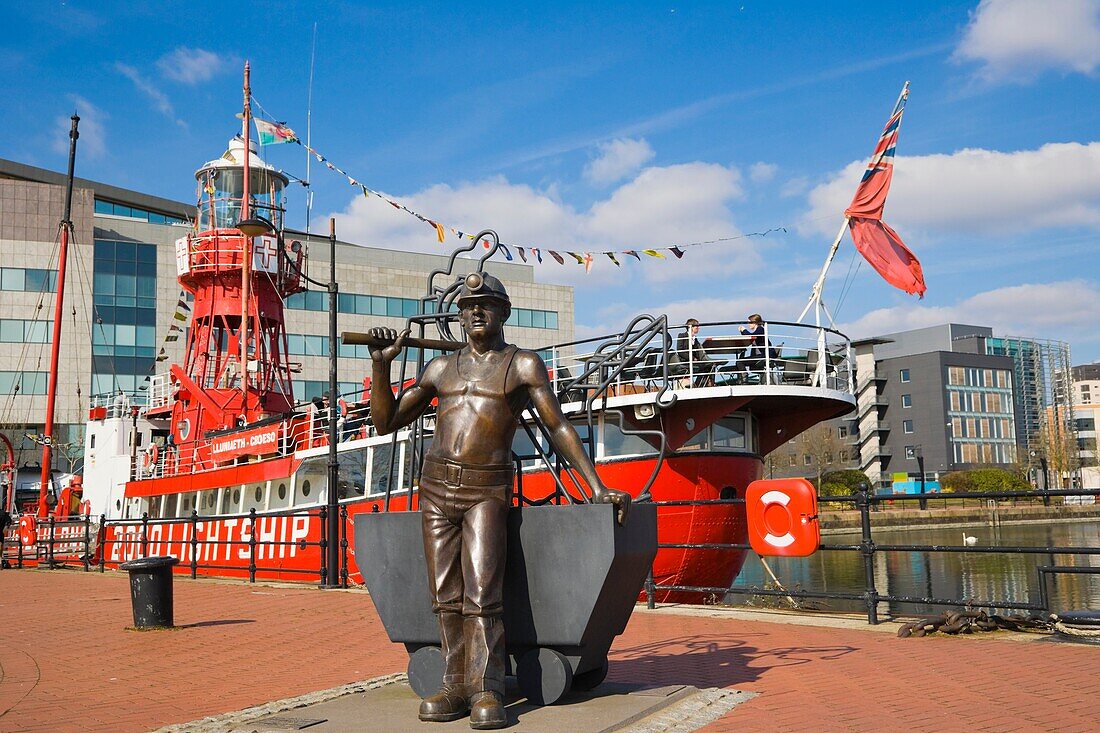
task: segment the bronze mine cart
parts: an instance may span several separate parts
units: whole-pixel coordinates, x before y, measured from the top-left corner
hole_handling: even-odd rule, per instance
[[[534,704],[555,704],[570,689],[587,690],[599,685],[608,673],[608,652],[614,637],[623,632],[653,562],[657,550],[656,506],[637,502],[622,527],[615,522],[616,506],[609,504],[513,507],[508,517],[508,545],[504,591],[504,622],[508,662],[524,695]],[[419,512],[387,512],[355,516],[355,550],[362,576],[391,641],[404,644],[409,654],[408,674],[410,686],[421,698],[434,694],[442,682],[444,663],[440,647],[439,627],[431,608]]]

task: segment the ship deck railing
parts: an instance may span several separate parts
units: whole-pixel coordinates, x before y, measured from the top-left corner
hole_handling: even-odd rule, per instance
[[[564,403],[584,400],[595,385],[604,385],[609,396],[661,391],[665,389],[689,390],[717,386],[804,386],[854,394],[855,378],[854,361],[850,339],[835,329],[798,323],[772,322],[763,324],[763,334],[754,337],[742,333],[748,322],[729,321],[725,322],[700,322],[699,334],[678,343],[685,327],[668,326],[666,330],[640,338],[623,334],[590,338],[549,347],[550,358],[547,363],[555,392]]]

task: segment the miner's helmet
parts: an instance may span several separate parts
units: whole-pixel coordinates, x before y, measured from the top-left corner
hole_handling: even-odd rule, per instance
[[[465,279],[460,289],[456,300],[459,307],[463,307],[464,302],[475,299],[495,299],[509,306],[511,302],[503,283],[497,278],[489,274],[476,272],[468,275]]]

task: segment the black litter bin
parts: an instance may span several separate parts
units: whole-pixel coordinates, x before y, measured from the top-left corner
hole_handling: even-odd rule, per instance
[[[173,627],[173,603],[172,568],[179,562],[178,558],[170,556],[156,556],[137,559],[120,564],[120,569],[127,571],[130,576],[130,581],[134,626],[139,629]]]

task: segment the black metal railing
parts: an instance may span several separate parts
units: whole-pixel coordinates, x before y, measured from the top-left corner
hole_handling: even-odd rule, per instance
[[[187,518],[153,519],[146,514],[136,520],[108,520],[101,516],[97,525],[89,516],[67,521],[50,518],[41,522],[34,557],[39,567],[57,567],[75,559],[89,572],[93,556],[98,559],[98,570],[104,571],[111,546],[119,547],[118,558],[129,559],[148,556],[151,549],[165,542],[163,527],[189,525],[182,539],[170,541],[188,548],[183,564],[195,579],[201,571],[245,571],[250,582],[256,582],[258,576],[315,575],[323,586],[327,568],[327,507],[258,514],[254,508],[246,514],[201,517],[195,510]],[[657,584],[651,572],[644,587],[647,604],[655,608],[657,595],[667,592],[708,594],[723,599],[729,595],[862,602],[870,625],[879,623],[879,604],[886,603],[997,609],[1049,613],[1048,578],[1061,574],[1100,574],[1100,567],[1045,564],[1037,567],[1039,603],[1000,599],[946,598],[879,593],[874,572],[877,553],[900,552],[1100,556],[1100,547],[995,545],[991,546],[879,543],[874,540],[875,506],[887,501],[920,501],[921,495],[873,494],[869,489],[847,496],[821,496],[818,502],[854,505],[860,515],[860,540],[856,543],[821,543],[818,551],[856,553],[862,557],[864,574],[863,591],[833,591],[734,584],[727,587]],[[278,540],[258,538],[257,523],[281,517],[316,517],[320,526],[319,539]],[[949,499],[1048,499],[1055,497],[1098,495],[1099,489],[1068,489],[1064,490],[966,493],[951,494]],[[298,550],[317,547],[317,569],[259,563],[259,557],[274,558],[278,549],[293,546]],[[338,538],[341,588],[349,585],[348,506],[341,505]],[[200,537],[200,522],[244,521],[243,539]],[[658,543],[658,550],[717,551],[752,551],[749,543]],[[23,567],[28,559],[23,544],[16,538],[0,545],[5,567]],[[654,502],[660,507],[745,505],[744,498],[710,500],[682,500]],[[217,563],[218,555],[227,556],[235,548],[247,551],[247,565]]]
[[[895,603],[999,609],[1050,613],[1050,603],[1046,588],[1047,576],[1063,573],[1084,574],[1100,574],[1100,567],[1044,566],[1038,568],[1039,603],[1031,603],[1009,600],[896,595],[878,592],[874,571],[875,555],[882,552],[903,552],[1048,555],[1063,554],[1093,556],[1100,555],[1099,547],[1053,546],[1042,547],[1001,545],[990,546],[911,544],[877,544],[873,538],[872,506],[885,501],[921,501],[929,496],[916,494],[875,494],[866,489],[847,496],[818,496],[818,502],[853,503],[860,513],[860,542],[852,544],[821,543],[818,551],[859,553],[863,557],[864,587],[862,592],[825,591],[737,585],[718,587],[656,584],[651,573],[645,587],[648,608],[655,608],[657,594],[664,592],[680,592],[710,594],[722,598],[729,595],[859,601],[865,604],[868,624],[879,623],[879,603]],[[950,499],[1043,499],[1046,503],[1053,497],[1098,495],[1100,489],[1064,489],[1066,490],[951,493]],[[752,551],[749,543],[658,543],[658,549]],[[658,506],[711,506],[725,504],[745,504],[744,498],[724,500],[688,500],[657,502]]]
[[[97,522],[86,516],[71,520],[56,520],[52,517],[40,522],[32,555],[16,535],[0,544],[0,567],[24,568],[33,558],[37,567],[54,568],[76,561],[88,572],[95,558],[99,572],[105,571],[109,556],[113,554],[112,563],[149,556],[151,549],[170,547],[180,550],[181,565],[189,570],[191,578],[197,578],[201,571],[241,571],[247,573],[249,582],[256,582],[258,576],[274,577],[316,575],[323,585],[327,569],[327,506],[316,508],[259,513],[253,508],[247,514],[204,516],[193,510],[189,516],[176,518],[152,518],[146,513],[136,520],[108,520],[102,514]],[[259,537],[263,524],[297,517],[316,518],[319,524],[319,540]],[[348,509],[344,504],[340,509],[339,536],[333,540],[339,545],[341,587],[348,588],[349,573]],[[317,547],[317,568],[260,563],[259,558],[284,559],[292,547],[291,555]],[[241,522],[240,538],[236,540],[222,530],[227,522]],[[235,549],[247,564],[218,562],[218,557],[229,558]],[[206,537],[206,527],[214,521],[223,526]],[[177,537],[172,528],[184,527]]]

